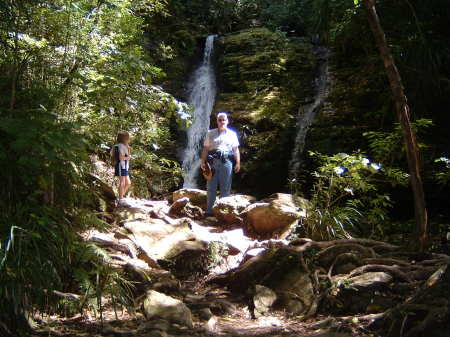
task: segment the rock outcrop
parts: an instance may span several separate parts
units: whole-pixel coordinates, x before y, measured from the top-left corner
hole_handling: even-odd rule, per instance
[[[227,224],[237,224],[241,225],[243,222],[241,214],[250,204],[256,201],[256,198],[250,196],[237,194],[226,197],[217,199],[213,207],[213,212],[215,216],[218,220]]]
[[[170,322],[176,323],[192,328],[193,326],[192,320],[192,316],[191,312],[187,306],[181,301],[166,295],[150,289],[147,293],[145,298],[143,302],[143,311],[147,319],[151,319],[155,317],[159,317]]]
[[[407,317],[418,329],[433,322],[440,322],[439,317],[447,317],[447,304],[445,296],[432,308],[426,298],[413,297],[419,287],[426,293],[430,291],[445,294],[448,277],[447,266],[450,262],[447,256],[429,254],[427,258],[408,253],[403,257],[394,245],[366,239],[354,239],[316,242],[305,237],[291,241],[273,238],[279,236],[284,237],[303,214],[307,201],[285,194],[276,194],[258,202],[250,203],[253,199],[246,197],[223,198],[223,209],[231,208],[233,216],[242,217],[242,229],[232,218],[221,218],[214,221],[209,218],[184,217],[177,211],[191,204],[189,197],[180,197],[171,206],[165,201],[130,199],[128,208],[117,208],[112,220],[116,226],[108,232],[88,231],[83,236],[103,249],[104,261],[116,270],[122,270],[121,276],[133,282],[132,295],[148,321],[139,325],[138,332],[150,336],[185,335],[192,330],[194,320],[201,325],[202,333],[209,334],[226,331],[223,315],[240,316],[236,299],[244,299],[251,315],[263,322],[276,312],[283,312],[291,316],[309,318],[318,313],[344,315],[367,315],[361,317],[384,317],[398,321],[395,317],[382,314],[396,307],[401,317],[403,310],[415,310],[416,314],[426,313],[425,322],[418,323]],[[265,210],[252,218],[252,206],[263,203]],[[425,301],[426,305],[410,307],[404,301],[407,296],[416,302]],[[72,299],[80,305],[80,295],[59,293],[67,300]],[[255,239],[245,236],[251,223]],[[123,330],[106,328],[105,333],[118,334]],[[210,287],[202,284],[201,280],[217,284]],[[271,239],[261,241],[265,235]],[[261,234],[255,234],[258,227]],[[196,194],[205,195],[204,191]]]
[[[311,43],[306,39],[282,36],[265,28],[260,27],[243,30],[217,38],[218,62],[218,80],[221,84],[221,90],[216,101],[215,110],[231,111],[232,125],[246,139],[241,148],[245,162],[240,173],[236,175],[234,184],[241,191],[258,195],[267,195],[281,189],[286,183],[291,152],[284,149],[292,148],[292,135],[295,129],[295,122],[300,107],[311,99],[316,62]]]
[[[269,238],[274,237],[282,239],[287,237],[300,218],[305,216],[306,200],[289,194],[275,193],[268,198],[250,205],[241,213],[247,230],[250,235],[255,235],[262,238]]]
[[[172,198],[174,202],[176,202],[180,199],[184,198],[188,198],[190,203],[195,206],[197,206],[203,209],[204,210],[206,210],[207,202],[207,196],[206,191],[198,189],[183,188],[172,193]]]
[[[293,249],[286,246],[278,249],[268,249],[259,255],[248,260],[241,265],[237,270],[232,272],[227,283],[232,291],[239,293],[253,292],[258,300],[261,290],[256,291],[255,287],[257,283],[269,288],[275,292],[277,296],[277,300],[275,304],[278,308],[295,315],[307,313],[313,304],[315,296],[310,272],[303,261],[302,255]]]

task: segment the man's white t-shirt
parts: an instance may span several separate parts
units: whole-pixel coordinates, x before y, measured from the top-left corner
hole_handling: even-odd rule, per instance
[[[239,143],[236,132],[233,131],[227,128],[223,131],[221,131],[220,132],[218,128],[209,130],[207,134],[204,142],[204,146],[209,148],[209,150],[216,150],[232,152],[234,147],[238,147]]]

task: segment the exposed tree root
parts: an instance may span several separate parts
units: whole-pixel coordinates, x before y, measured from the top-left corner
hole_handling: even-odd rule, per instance
[[[342,253],[336,257],[333,263],[330,267],[328,272],[328,276],[330,279],[333,274],[333,270],[336,265],[349,263],[353,263],[358,266],[360,265],[360,259],[356,254],[352,253]]]
[[[393,266],[395,265],[403,267],[407,267],[411,265],[411,264],[403,260],[396,259],[390,258],[367,258],[362,260],[362,265],[368,264],[389,265]]]
[[[356,244],[368,247],[380,249],[384,249],[385,251],[394,252],[400,248],[398,246],[379,241],[367,239],[345,239],[341,240],[321,241],[314,241],[308,238],[298,238],[300,239],[293,240],[290,244],[294,246],[301,246],[306,245],[310,246],[312,245],[317,247],[321,249],[336,245],[351,244]]]
[[[381,324],[381,329],[387,333],[385,337],[398,336],[412,337],[425,336],[429,336],[432,331],[438,332],[443,331],[443,337],[450,327],[450,303],[448,290],[450,285],[450,268],[446,265],[437,270],[419,290],[411,297],[404,302],[387,311],[383,315],[374,322],[374,327],[379,330]]]
[[[349,275],[350,277],[353,276],[361,274],[368,271],[383,271],[389,273],[393,276],[404,281],[408,282],[412,282],[411,278],[397,267],[393,266],[381,265],[364,265],[353,270]]]
[[[429,265],[434,266],[439,265],[443,265],[450,264],[450,257],[446,256],[442,256],[442,257],[434,259],[421,261],[417,262],[418,265],[426,266]]]
[[[379,313],[373,314],[364,315],[350,316],[336,317],[336,321],[337,320],[341,322],[346,322],[350,323],[355,321],[355,319],[360,322],[371,322],[380,319],[384,318],[386,314],[384,311],[383,313]]]
[[[341,254],[348,253],[350,252],[356,254],[361,258],[371,257],[375,257],[377,255],[372,248],[363,246],[355,243],[345,243],[343,244],[337,244],[330,246],[320,251],[316,256],[318,263],[322,266],[327,267],[331,266],[337,257]]]

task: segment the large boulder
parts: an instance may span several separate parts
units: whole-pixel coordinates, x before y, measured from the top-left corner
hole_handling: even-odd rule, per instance
[[[158,218],[164,218],[168,214],[170,209],[167,200],[150,200],[131,198],[127,198],[126,201],[129,207],[122,207],[115,209],[114,214],[117,222],[122,223],[135,220],[143,220],[147,219],[151,217]]]
[[[307,314],[312,307],[315,297],[313,285],[310,274],[306,269],[299,268],[289,271],[283,278],[274,288],[278,295],[278,299],[275,306],[293,315]]]
[[[228,224],[242,224],[242,219],[240,215],[241,212],[252,203],[256,201],[254,197],[246,195],[236,194],[238,195],[234,195],[222,198],[218,198],[215,203],[213,207],[213,212],[217,219]]]
[[[114,175],[114,169],[110,164],[99,159],[100,158],[96,155],[90,155],[89,157],[91,164],[91,171],[92,175],[96,176],[108,185],[110,186],[114,186],[116,182],[116,179]]]
[[[204,212],[201,207],[191,204],[189,199],[188,197],[184,197],[174,201],[169,210],[169,215],[179,217],[179,216],[184,217],[188,217],[193,218],[200,217],[204,215]]]
[[[183,198],[187,197],[188,198],[190,203],[196,206],[200,207],[204,210],[206,209],[207,205],[207,192],[203,190],[197,189],[184,188],[173,192],[172,197],[173,201],[175,202],[180,199]]]
[[[169,215],[179,215],[183,209],[189,202],[189,198],[188,197],[184,197],[174,201],[170,207],[169,211]]]
[[[97,197],[105,203],[104,211],[111,212],[115,209],[117,199],[113,188],[99,177],[91,173],[87,173],[86,177],[89,182],[91,189]]]
[[[366,272],[359,275],[349,277],[348,275],[338,275],[332,278],[334,286],[334,290],[330,293],[335,297],[335,302],[340,304],[336,305],[332,302],[329,302],[333,304],[329,309],[334,313],[339,314],[353,314],[381,312],[386,310],[394,305],[398,298],[390,295],[390,286],[393,280],[392,276],[385,272]]]
[[[166,259],[168,254],[183,241],[196,239],[190,228],[188,223],[182,219],[170,224],[161,219],[150,218],[144,221],[131,221],[124,224],[124,228],[129,232],[128,237],[139,249],[141,254],[139,257],[146,261],[151,267],[158,267],[157,261]]]
[[[137,207],[133,207],[125,208],[127,207],[122,207],[117,209],[116,208],[115,214],[116,220],[120,223],[131,221],[144,220],[150,218],[150,217],[147,211],[141,208]]]
[[[90,155],[91,167],[91,171],[86,176],[90,184],[92,190],[104,203],[104,207],[102,204],[101,207],[107,212],[111,212],[114,210],[116,201],[117,200],[115,192],[113,188],[115,184],[115,179],[113,169],[110,165],[102,161],[95,155]]]
[[[164,260],[158,260],[158,263],[162,266],[168,269],[179,279],[185,279],[194,276],[202,275],[207,273],[210,262],[210,254],[208,242],[197,240],[191,240],[187,241],[182,241],[175,245],[166,255]]]
[[[143,305],[144,314],[148,320],[157,317],[159,317],[170,322],[176,323],[192,328],[193,326],[192,319],[192,315],[190,309],[181,301],[153,290],[149,290],[146,294]]]
[[[277,296],[275,292],[269,288],[261,285],[255,285],[255,293],[253,297],[254,309],[255,316],[257,317],[266,313],[270,310],[277,298]]]
[[[292,229],[298,222],[298,220],[306,215],[305,210],[307,201],[302,198],[294,196],[290,194],[277,193],[259,202],[250,205],[240,214],[243,218],[247,232],[251,235],[257,236],[261,238],[276,237],[282,239],[286,238],[290,233]]]
[[[256,292],[256,285],[259,284],[267,287],[273,290],[277,295],[277,300],[274,304],[275,308],[285,311],[294,315],[304,314],[308,313],[312,306],[315,298],[314,290],[310,272],[303,261],[302,254],[288,247],[284,247],[277,249],[269,249],[250,259],[241,264],[230,276],[228,281],[228,285],[233,292],[241,293]]]

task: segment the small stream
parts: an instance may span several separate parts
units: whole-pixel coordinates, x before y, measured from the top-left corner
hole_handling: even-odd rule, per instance
[[[326,47],[319,46],[321,47],[315,47],[314,52],[318,60],[318,67],[316,76],[313,83],[314,89],[314,96],[311,103],[301,106],[299,109],[296,127],[297,131],[294,148],[292,152],[291,160],[289,164],[289,178],[292,179],[296,178],[301,167],[301,162],[307,133],[316,116],[317,111],[322,107],[328,95],[329,81],[329,71],[328,67],[329,51]]]

